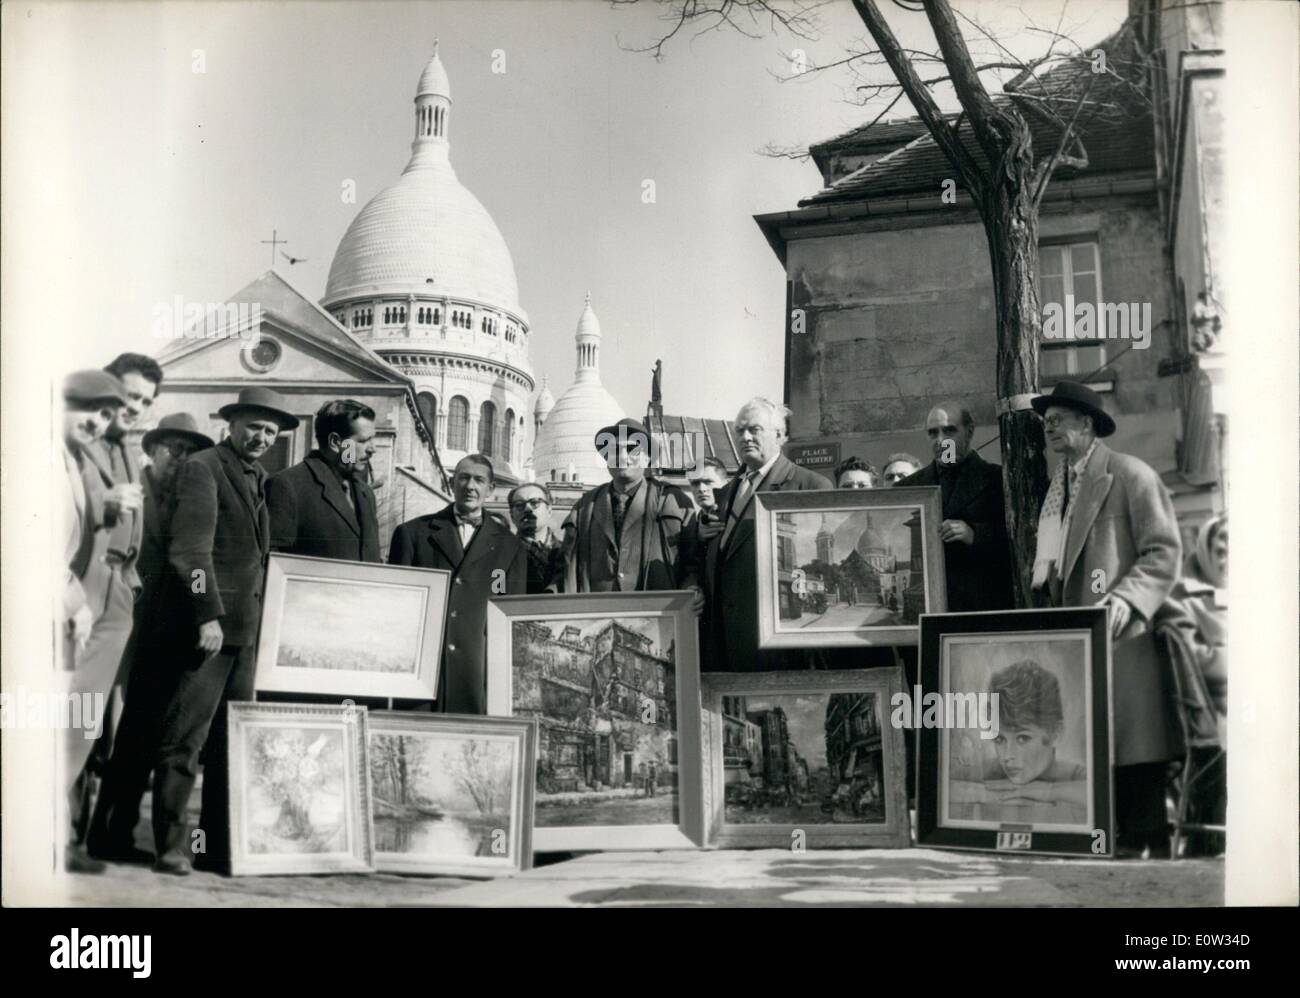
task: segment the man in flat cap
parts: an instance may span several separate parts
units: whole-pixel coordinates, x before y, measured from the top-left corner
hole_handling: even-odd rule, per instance
[[[226,720],[227,702],[253,699],[255,643],[260,615],[264,566],[269,547],[269,515],[265,500],[265,472],[257,460],[269,450],[280,433],[299,424],[276,391],[253,386],[218,411],[230,425],[227,439],[190,457],[178,475],[168,562],[181,585],[165,587],[160,599],[160,619],[178,630],[176,637],[189,658],[175,663],[182,673],[163,718],[161,743],[155,762],[153,817],[157,872],[184,875],[190,871],[192,844],[186,833],[186,809],[197,775],[200,752],[205,760],[200,834],[193,839],[195,861],[214,870],[226,870],[229,859]]]
[[[490,458],[481,454],[470,454],[458,461],[452,475],[453,504],[442,510],[398,525],[391,540],[389,564],[448,570],[452,576],[437,697],[434,709],[442,713],[486,714],[486,646],[487,604],[494,596],[523,595],[527,590],[528,557],[521,540],[512,533],[507,523],[483,507],[495,488],[495,472]]]
[[[87,838],[87,851],[95,858],[121,862],[146,862],[155,857],[134,845],[134,830],[138,822],[141,798],[147,789],[161,735],[162,717],[183,671],[175,664],[191,651],[188,631],[178,647],[176,643],[177,630],[160,616],[160,597],[163,586],[179,587],[180,582],[166,560],[176,502],[175,485],[180,470],[192,454],[213,446],[212,438],[201,432],[190,413],[176,413],[163,417],[157,426],[144,434],[141,446],[150,463],[140,474],[144,492],[142,541],[137,567],[143,588],[135,604],[131,637],[123,657],[122,673],[126,683],[125,705],[115,733],[112,755],[106,766]],[[174,593],[170,601],[173,606],[184,601]]]
[[[688,495],[677,487],[657,481],[646,473],[650,460],[649,437],[642,423],[627,417],[598,431],[593,444],[605,460],[612,480],[585,493],[572,508],[563,526],[564,537],[562,586],[564,592],[654,591],[687,588],[697,589],[697,610],[703,607],[702,597],[693,564],[680,550],[683,531],[689,529],[694,517],[694,506]]]
[[[59,554],[63,581],[58,611],[63,683],[71,694],[90,694],[101,711],[115,679],[118,664],[102,654],[92,657],[85,655],[113,584],[112,571],[95,553],[97,535],[101,537],[106,488],[85,450],[102,436],[126,402],[126,389],[115,376],[96,369],[69,374],[64,383],[63,458],[64,470],[59,491],[64,544]],[[83,770],[95,743],[85,731],[70,729],[63,743],[64,790],[67,794],[70,838],[77,840],[76,827],[82,824],[84,801]],[[65,866],[75,872],[99,872],[103,867],[71,847],[65,852]]]
[[[377,507],[374,493],[366,480],[375,448],[375,411],[368,406],[350,399],[326,401],[314,416],[313,429],[317,445],[301,462],[274,475],[267,481],[267,499],[271,514],[271,549],[289,554],[377,563],[383,560],[378,537]]]
[[[1180,537],[1172,501],[1158,474],[1141,460],[1109,449],[1100,439],[1115,433],[1116,425],[1096,393],[1082,384],[1059,382],[1050,395],[1037,396],[1031,403],[1043,420],[1048,448],[1060,457],[1040,511],[1033,582],[1055,607],[1106,606],[1112,637],[1115,792],[1118,847],[1122,854],[1169,856],[1169,836],[1165,811],[1165,773],[1176,746],[1164,669],[1153,633],[1155,620],[1178,577],[1181,555]]]

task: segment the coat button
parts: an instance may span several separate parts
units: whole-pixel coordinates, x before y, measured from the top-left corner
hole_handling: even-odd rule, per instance
[[[456,649],[456,645],[453,643],[449,643],[446,649],[450,652],[454,652]]]
[[[454,610],[451,610],[449,616],[452,618],[456,618],[458,615],[458,611]]]
[[[463,579],[459,578],[455,579],[456,584],[463,584]]]

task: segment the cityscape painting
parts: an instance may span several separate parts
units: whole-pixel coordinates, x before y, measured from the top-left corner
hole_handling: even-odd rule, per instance
[[[513,873],[530,867],[536,725],[528,720],[391,711],[370,713],[369,754],[376,867],[381,871],[469,876],[493,876]]]
[[[688,844],[683,829],[698,824],[698,671],[695,616],[689,611],[689,593],[615,593],[552,597],[510,597],[489,603],[489,713],[536,719],[538,733],[535,799],[536,848],[571,848],[637,848]],[[521,612],[524,606],[547,612]]]
[[[357,697],[431,699],[435,697],[450,573],[443,571],[277,554],[271,554],[268,566],[258,651],[256,689],[265,691]]]
[[[885,490],[841,490],[833,492],[760,493],[755,496],[756,533],[759,567],[760,646],[764,648],[915,644],[920,614],[941,611],[946,607],[942,548],[936,532],[940,519],[937,487],[910,487]]]
[[[714,822],[710,838],[714,844],[768,846],[906,844],[908,826],[904,803],[901,732],[890,724],[890,697],[903,686],[899,668],[810,673],[710,674],[704,678],[711,731],[711,805]]]

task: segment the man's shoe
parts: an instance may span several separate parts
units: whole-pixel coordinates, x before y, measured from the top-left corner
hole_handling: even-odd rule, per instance
[[[185,854],[178,850],[169,850],[161,855],[154,861],[153,868],[154,872],[178,876],[188,876],[192,870],[191,862]]]
[[[98,874],[104,872],[106,868],[105,864],[89,857],[76,848],[70,847],[65,851],[64,862],[65,870],[70,873]]]

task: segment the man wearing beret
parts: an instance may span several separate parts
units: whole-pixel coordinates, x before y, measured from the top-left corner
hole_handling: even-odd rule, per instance
[[[606,461],[611,480],[585,493],[572,508],[563,526],[563,569],[561,580],[564,592],[648,591],[687,588],[697,589],[697,613],[704,602],[693,567],[680,549],[683,533],[693,521],[695,507],[686,492],[645,475],[650,461],[649,437],[643,425],[634,419],[624,419],[599,431],[593,443]]]
[[[1153,635],[1154,623],[1176,581],[1181,559],[1181,541],[1171,498],[1155,471],[1137,458],[1110,450],[1100,439],[1115,433],[1116,425],[1097,394],[1080,383],[1059,382],[1050,395],[1037,396],[1031,404],[1043,419],[1048,447],[1060,456],[1039,516],[1033,583],[1057,607],[1106,606],[1111,629],[1117,845],[1121,855],[1169,856],[1169,838],[1165,810],[1165,773],[1176,748],[1169,695],[1159,649]]]
[[[86,454],[86,448],[103,435],[127,400],[121,380],[104,371],[88,370],[70,374],[64,382],[63,464],[65,472],[59,492],[64,543],[59,554],[63,581],[58,612],[63,681],[70,693],[91,695],[101,710],[116,676],[117,662],[103,655],[85,655],[110,592],[113,571],[96,554],[96,540],[104,513],[106,487]],[[62,746],[65,783],[71,831],[81,824],[85,784],[82,773],[95,742],[83,730],[70,728]],[[100,872],[104,867],[70,847],[65,854],[65,866],[73,872]]]
[[[453,504],[437,512],[408,521],[396,527],[391,541],[389,564],[447,570],[452,576],[435,710],[445,713],[486,714],[486,644],[487,604],[494,596],[523,595],[527,588],[528,558],[524,546],[503,520],[483,508],[495,488],[495,473],[490,457],[473,453],[459,460],[452,474]]]
[[[178,475],[168,562],[181,585],[167,587],[160,600],[160,618],[175,629],[187,656],[174,663],[181,675],[163,718],[161,744],[156,758],[153,797],[153,822],[158,872],[181,875],[191,872],[190,851],[196,853],[195,862],[214,870],[226,870],[229,859],[226,718],[227,702],[253,699],[255,643],[260,615],[264,567],[269,545],[269,516],[265,500],[265,471],[258,462],[282,432],[299,424],[276,391],[258,386],[242,390],[237,401],[218,410],[229,423],[229,435],[222,443],[191,456]],[[193,844],[187,839],[186,808],[197,777],[200,752],[205,760],[200,831]]]
[[[140,474],[144,492],[142,541],[137,567],[143,588],[134,608],[132,635],[123,657],[122,673],[126,680],[125,706],[115,733],[112,756],[106,766],[87,839],[87,851],[96,858],[122,862],[146,862],[155,858],[134,846],[134,829],[138,822],[141,798],[147,789],[161,735],[162,717],[181,674],[175,663],[190,651],[189,634],[178,648],[174,631],[158,614],[162,587],[180,585],[167,563],[177,475],[192,454],[214,446],[211,438],[199,431],[195,419],[186,412],[166,416],[143,436],[142,448],[150,463]]]

